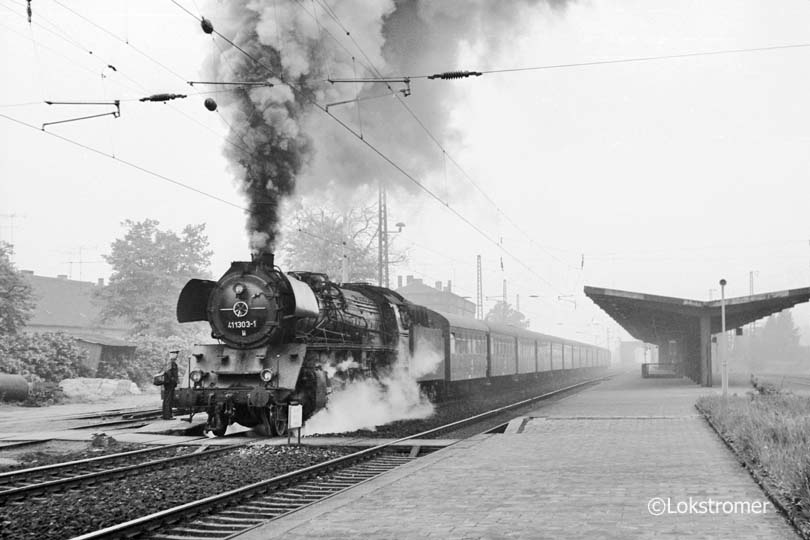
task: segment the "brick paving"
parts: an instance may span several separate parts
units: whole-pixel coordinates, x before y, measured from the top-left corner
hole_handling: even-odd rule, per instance
[[[622,375],[586,391],[537,409],[515,433],[477,436],[420,459],[306,509],[291,514],[241,536],[241,540],[344,538],[476,538],[499,539],[524,538],[717,538],[726,539],[799,538],[769,502],[764,513],[700,513],[699,502],[764,503],[768,499],[692,406],[698,396],[714,390],[701,388],[684,379],[642,379],[635,373]],[[656,517],[648,511],[648,502],[658,496],[671,510]],[[691,497],[693,512],[688,512]]]

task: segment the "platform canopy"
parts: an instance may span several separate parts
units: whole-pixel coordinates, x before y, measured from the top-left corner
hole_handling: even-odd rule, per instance
[[[710,334],[721,332],[721,300],[703,301],[586,286],[584,293],[630,334],[637,339],[657,345],[662,349],[672,342],[679,344],[676,349],[683,362],[694,363],[692,378],[711,386]],[[810,300],[810,287],[726,299],[726,329],[732,330],[767,316]]]

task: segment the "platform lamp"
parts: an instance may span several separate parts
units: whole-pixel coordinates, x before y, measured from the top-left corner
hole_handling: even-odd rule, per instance
[[[721,331],[719,351],[721,359],[722,394],[724,401],[727,399],[728,391],[728,364],[726,347],[727,343],[726,336],[725,296],[724,289],[727,282],[724,278],[719,281],[721,288]]]

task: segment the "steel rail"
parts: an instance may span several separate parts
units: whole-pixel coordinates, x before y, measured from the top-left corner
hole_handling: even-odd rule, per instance
[[[112,461],[120,459],[126,459],[131,456],[149,453],[154,453],[168,448],[172,448],[187,445],[191,442],[203,439],[198,438],[187,441],[156,447],[104,455],[85,459],[59,463],[9,471],[0,474],[0,483],[9,479],[13,480],[15,476],[24,476],[62,468],[66,469],[73,468],[105,461]]]
[[[36,440],[12,441],[7,444],[3,444],[7,441],[0,440],[0,451],[19,448],[27,446],[31,446],[39,444],[43,444],[51,441],[54,439],[40,439]]]
[[[90,540],[132,538],[144,533],[155,532],[164,526],[190,521],[198,515],[225,508],[233,504],[252,497],[290,486],[312,477],[340,469],[344,469],[357,463],[370,459],[395,446],[412,439],[428,438],[441,432],[458,428],[504,412],[584,386],[609,379],[609,375],[573,384],[556,390],[464,419],[395,440],[295,471],[188,503],[75,537],[71,540]]]
[[[130,465],[51,480],[44,482],[16,487],[0,491],[0,502],[19,499],[24,497],[88,483],[92,483],[100,480],[113,479],[128,475],[134,471],[146,471],[164,468],[182,461],[206,458],[213,455],[229,451],[244,446],[244,444],[226,445],[215,447],[210,447],[201,452],[196,451],[181,455]]]

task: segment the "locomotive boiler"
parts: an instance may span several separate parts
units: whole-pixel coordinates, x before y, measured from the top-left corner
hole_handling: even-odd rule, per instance
[[[288,405],[302,404],[304,420],[324,407],[332,385],[355,377],[372,375],[392,365],[408,340],[407,311],[400,309],[405,302],[401,296],[390,290],[366,284],[335,284],[324,274],[308,272],[283,272],[275,266],[273,254],[261,254],[248,261],[233,262],[227,272],[217,281],[192,279],[182,289],[177,306],[178,322],[208,321],[215,343],[196,345],[191,355],[188,387],[177,389],[177,405],[193,412],[205,411],[208,415],[207,429],[217,435],[223,435],[228,425],[234,422],[247,426],[263,425],[268,433],[280,435],[286,433]]]

